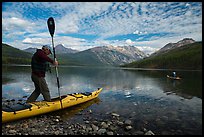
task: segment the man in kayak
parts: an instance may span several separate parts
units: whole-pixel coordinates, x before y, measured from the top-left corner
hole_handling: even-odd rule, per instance
[[[37,50],[32,57],[31,66],[32,71],[31,78],[34,83],[35,87],[35,89],[32,93],[28,98],[26,102],[28,102],[27,103],[36,101],[36,100],[40,94],[42,94],[44,99],[44,100],[48,101],[52,101],[51,100],[49,89],[46,82],[45,78],[45,74],[47,69],[47,63],[49,62],[53,64],[54,66],[58,66],[58,62],[53,60],[47,56],[51,54],[52,54],[50,46],[45,45],[41,47],[43,48],[41,49],[37,49]]]
[[[176,78],[176,73],[177,72],[173,71],[173,77]]]

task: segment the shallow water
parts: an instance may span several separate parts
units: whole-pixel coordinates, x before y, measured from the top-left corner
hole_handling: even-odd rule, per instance
[[[178,70],[177,73],[183,80],[171,80],[165,77],[171,74],[171,70],[154,70],[146,69],[148,70],[137,69],[106,68],[94,67],[77,67],[71,66],[69,67],[59,67],[60,91],[61,95],[77,92],[92,91],[100,87],[104,89],[98,97],[100,101],[90,103],[82,108],[77,108],[72,112],[79,112],[76,110],[85,109],[91,109],[96,114],[116,113],[131,120],[135,126],[143,125],[145,127],[157,133],[161,133],[161,131],[176,132],[183,134],[195,134],[202,135],[202,71],[186,71]],[[30,77],[30,66],[4,66],[2,72],[2,104],[11,99],[20,100],[25,100],[31,93],[35,89]],[[52,97],[58,97],[58,90],[56,80],[55,70],[52,68],[52,74],[48,73],[46,78]],[[62,117],[66,118],[75,117],[74,113],[65,113],[66,110],[61,112]],[[42,95],[37,99],[42,101]]]

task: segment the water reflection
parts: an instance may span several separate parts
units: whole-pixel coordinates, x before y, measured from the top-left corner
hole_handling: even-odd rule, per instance
[[[175,94],[182,97],[186,99],[190,99],[194,97],[202,98],[202,82],[202,78],[199,72],[176,72],[184,78],[180,81],[167,79],[165,75],[170,73],[170,71],[164,71],[142,70],[124,70],[116,68],[104,68],[78,67],[61,67],[59,69],[60,91],[64,94],[72,93],[76,92],[87,91],[98,88],[98,87],[102,87],[106,90],[115,91],[124,91],[125,94],[130,94],[130,92],[130,91],[134,91],[131,94],[141,93],[141,91],[145,94],[150,94],[154,96],[161,96],[163,95],[159,92],[152,93],[155,91],[160,91],[168,95]],[[30,93],[34,90],[34,86],[31,80],[30,75],[30,67],[22,67],[24,66],[16,67],[10,67],[6,66],[8,67],[3,67],[2,74],[2,84],[3,96],[9,97],[9,95],[14,97],[18,97],[31,94]],[[51,92],[52,97],[56,97],[58,95],[57,90],[57,84],[56,80],[55,71],[53,70],[51,74],[47,73],[46,79]]]
[[[173,80],[166,78],[167,73],[168,74],[171,74],[171,71],[167,70],[155,71],[151,70],[149,71],[143,70],[139,70],[142,75],[146,75],[148,77],[152,80],[156,82],[157,83],[153,83],[156,84],[165,92],[163,93],[167,93],[167,95],[176,93],[179,96],[189,99],[195,96],[202,99],[202,71],[195,72],[191,71],[178,71],[177,74],[182,77],[182,80]],[[133,70],[125,70],[127,71],[131,71],[137,73],[137,71]]]
[[[78,114],[82,111],[86,109],[95,104],[99,104],[100,100],[101,101],[98,97],[94,99],[84,103],[76,105],[77,106],[67,108],[60,111],[56,111],[51,114],[52,115],[60,115],[60,117],[64,120],[70,119],[72,117],[77,114]]]

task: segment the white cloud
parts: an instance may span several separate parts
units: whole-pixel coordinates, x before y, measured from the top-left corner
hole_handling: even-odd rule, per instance
[[[53,39],[54,43],[54,47],[55,46],[59,44],[64,44],[65,47],[74,49],[78,50],[82,50],[86,49],[87,47],[85,46],[85,49],[84,47],[85,44],[86,46],[87,41],[83,39],[70,37],[64,36],[55,36]],[[47,38],[26,38],[22,41],[21,45],[25,45],[26,43],[26,47],[24,48],[33,47],[41,47],[41,46],[46,44],[47,45],[52,45],[51,41],[51,37]],[[16,44],[14,43],[13,43],[14,45]]]
[[[31,38],[27,38],[22,41],[24,43],[33,43]]]
[[[60,20],[56,22],[56,32],[59,33],[77,33],[79,31],[78,24],[79,19],[78,18],[77,14],[68,14],[64,16],[63,16]]]
[[[148,46],[143,46],[139,47],[141,46],[136,46],[137,48],[146,54],[150,54],[149,55],[158,50],[159,50],[159,48],[155,48]]]
[[[27,44],[27,46],[30,45],[31,46],[35,46],[33,47],[37,46],[41,46],[46,44],[50,44],[52,42],[48,42],[51,40],[47,38],[25,38],[22,42],[22,44]]]
[[[30,22],[21,18],[13,17],[9,18],[2,18],[2,29],[8,31],[13,31],[11,32],[16,31],[18,31],[23,30],[28,32],[32,32],[35,27],[35,24],[32,22]]]
[[[135,43],[131,41],[133,40],[127,39],[126,42],[128,45],[131,45]]]
[[[139,34],[139,31],[137,29],[134,33],[133,31],[133,34]]]
[[[46,32],[41,32],[43,33],[40,32],[36,33],[38,32],[32,33],[27,35],[27,37],[38,37],[45,38],[50,37],[50,33],[48,31]]]

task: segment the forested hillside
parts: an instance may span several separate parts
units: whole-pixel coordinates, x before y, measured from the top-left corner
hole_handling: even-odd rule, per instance
[[[30,64],[32,55],[31,53],[28,53],[18,49],[10,46],[6,44],[2,43],[2,64]]]
[[[149,68],[168,69],[202,69],[202,42],[194,42],[196,43],[186,45],[172,50],[166,53],[151,57],[146,58],[142,60],[133,62],[122,66],[123,67],[143,68]]]

